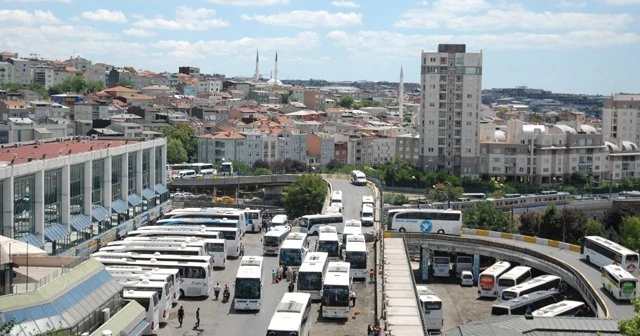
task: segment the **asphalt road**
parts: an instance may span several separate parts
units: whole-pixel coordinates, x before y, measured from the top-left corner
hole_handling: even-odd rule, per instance
[[[284,281],[277,284],[271,284],[271,270],[278,267],[277,256],[267,256],[264,261],[263,276],[263,305],[260,311],[250,313],[235,311],[230,303],[223,304],[219,301],[213,301],[212,297],[207,299],[181,300],[177,306],[173,308],[169,322],[157,334],[161,336],[178,335],[220,335],[229,336],[264,335],[277,305],[286,291],[288,283]],[[351,309],[352,315],[349,320],[330,320],[319,317],[319,303],[313,303],[311,319],[312,323],[310,335],[364,335],[368,324],[373,322],[373,314],[375,295],[375,285],[355,281],[353,287],[357,297],[356,307]],[[343,203],[344,207],[343,212],[345,219],[359,219],[359,214],[362,196],[367,195],[372,195],[371,189],[364,186],[354,186],[344,179],[328,179],[334,190],[342,190],[344,195]],[[223,288],[224,284],[233,285],[240,260],[228,260],[226,270],[214,270],[214,281],[219,283]],[[261,233],[247,233],[244,238],[245,250],[245,255],[262,255]],[[178,307],[184,306],[185,316],[183,327],[179,329],[176,315]],[[200,307],[201,317],[200,328],[196,330],[192,328],[195,322],[195,310]],[[373,245],[369,242],[369,263],[373,266],[373,253],[371,249]],[[374,230],[370,227],[364,227],[363,232]],[[311,240],[309,246],[315,246],[315,241]]]

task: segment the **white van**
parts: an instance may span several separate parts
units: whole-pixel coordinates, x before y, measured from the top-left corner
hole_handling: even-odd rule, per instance
[[[182,170],[178,171],[177,177],[181,179],[191,179],[196,178],[196,171],[194,170]]]
[[[369,205],[368,204],[364,204],[360,213],[361,217],[361,222],[363,226],[373,226],[374,222],[374,212],[373,208]]]
[[[331,198],[330,202],[330,206],[335,206],[339,208],[340,210],[340,212],[342,212],[343,206],[343,195],[341,190],[335,190],[332,195]]]

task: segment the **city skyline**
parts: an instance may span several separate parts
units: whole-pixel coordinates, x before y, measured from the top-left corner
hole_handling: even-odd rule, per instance
[[[467,45],[467,52],[483,52],[483,88],[526,86],[567,93],[608,94],[616,92],[640,92],[640,84],[635,80],[640,74],[635,57],[640,54],[640,30],[637,22],[640,6],[639,0],[603,0],[584,2],[570,0],[512,3],[477,0],[412,1],[404,3],[353,1],[342,0],[309,2],[291,0],[204,0],[190,2],[188,7],[164,0],[154,2],[154,6],[144,6],[138,1],[100,3],[71,0],[0,0],[4,7],[0,12],[4,33],[0,41],[3,51],[17,52],[22,57],[36,56],[47,59],[63,59],[79,56],[92,61],[146,70],[177,72],[178,66],[197,66],[204,73],[216,73],[253,78],[257,48],[260,52],[260,75],[267,80],[273,72],[275,51],[279,53],[279,79],[324,79],[332,81],[398,81],[398,69],[403,66],[405,83],[420,83],[420,53],[436,51],[438,44],[458,43]]]

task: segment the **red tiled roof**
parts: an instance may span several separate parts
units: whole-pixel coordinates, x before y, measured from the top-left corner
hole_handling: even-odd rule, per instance
[[[41,160],[46,153],[46,159],[56,158],[62,156],[72,155],[82,153],[103,149],[117,147],[125,145],[128,141],[122,140],[85,140],[81,141],[75,140],[67,140],[62,142],[48,142],[38,145],[23,145],[19,147],[0,148],[0,161],[11,162],[15,158],[14,165],[23,164],[28,162],[30,157],[34,160]],[[130,140],[129,142],[135,142]]]
[[[199,136],[199,138],[218,139],[244,139],[247,137],[237,132],[221,132],[214,134],[210,134]]]

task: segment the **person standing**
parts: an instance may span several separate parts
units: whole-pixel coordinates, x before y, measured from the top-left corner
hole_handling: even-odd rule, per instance
[[[369,271],[369,283],[373,284],[374,282],[375,284],[375,273],[373,268],[372,267]]]
[[[199,328],[200,322],[200,316],[199,311],[200,313],[200,308],[197,308],[196,313],[196,321],[195,325],[193,329],[195,329]]]
[[[183,306],[179,306],[181,307],[178,309],[177,318],[178,316],[179,327],[182,327],[184,316],[184,310]]]
[[[217,301],[219,297],[220,291],[221,293],[221,288],[219,284],[220,283],[217,283],[214,288],[214,292],[215,300]]]
[[[288,291],[290,292],[294,292],[295,288],[295,286],[293,282],[290,282],[288,286]]]
[[[276,270],[272,269],[272,284],[275,283],[276,283]]]
[[[289,282],[291,282],[292,276],[292,269],[291,267],[287,267],[285,272],[286,274],[286,280]]]
[[[352,305],[352,307],[355,307],[356,305],[356,295],[354,291],[350,291],[350,298]]]

